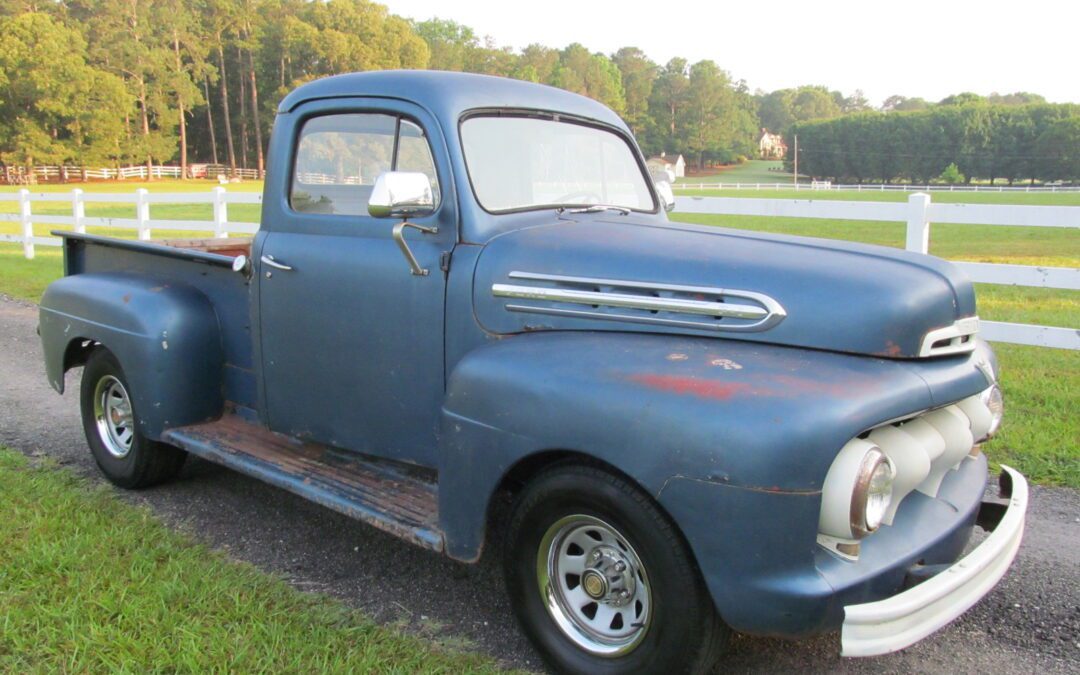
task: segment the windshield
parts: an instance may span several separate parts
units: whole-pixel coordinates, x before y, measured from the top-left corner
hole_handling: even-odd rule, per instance
[[[525,117],[495,116],[477,116],[465,120],[461,126],[462,143],[469,174],[477,198],[486,211],[497,212],[560,206],[577,206],[604,205],[651,212],[656,208],[647,181],[628,143],[617,134],[597,128],[570,122]]]

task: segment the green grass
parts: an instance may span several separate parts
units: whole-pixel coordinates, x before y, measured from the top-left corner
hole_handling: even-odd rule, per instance
[[[792,179],[792,174],[783,171],[783,162],[779,161],[757,160],[751,160],[744,163],[734,165],[717,170],[678,179],[675,183],[790,183]]]
[[[1001,383],[1005,396],[1006,414],[1001,433],[983,447],[988,457],[995,464],[1007,464],[1019,470],[1035,483],[1080,488],[1080,418],[1077,414],[1080,388],[1080,352],[996,343],[994,347],[1002,369]]]
[[[28,302],[38,302],[47,285],[62,275],[62,254],[60,249],[56,248],[37,247],[34,260],[24,259],[22,245],[4,243],[0,243],[0,293]]]
[[[0,672],[57,672],[495,672],[495,664],[483,656],[465,654],[433,641],[381,626],[330,598],[302,593],[247,564],[236,562],[163,526],[148,511],[122,502],[106,487],[93,487],[69,471],[49,466],[34,466],[19,453],[0,448],[0,609]]]
[[[833,200],[852,201],[906,202],[912,192],[895,190],[889,191],[863,190],[812,190],[808,187],[797,190],[787,188],[739,189],[680,189],[676,191],[676,196],[709,196],[775,199]],[[954,192],[932,191],[931,202],[949,203],[1080,206],[1080,192]],[[688,178],[681,181],[689,183],[710,182],[714,177],[704,179]],[[723,182],[733,182],[726,177],[722,177]],[[715,177],[717,183],[721,177]]]
[[[1065,228],[1008,227],[1004,226],[939,224],[931,226],[930,253],[948,259],[1029,265],[1080,267],[1080,232]],[[754,216],[673,213],[670,218],[683,222],[751,230],[846,240],[896,247],[904,247],[905,223]]]

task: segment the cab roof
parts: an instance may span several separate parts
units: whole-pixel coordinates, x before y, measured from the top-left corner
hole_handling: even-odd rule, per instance
[[[427,109],[445,124],[455,124],[464,112],[477,109],[507,108],[561,113],[604,123],[626,130],[625,124],[611,109],[592,99],[550,86],[500,77],[447,71],[389,70],[351,73],[319,79],[300,86],[288,94],[279,104],[278,113],[285,113],[310,100],[347,97],[368,97],[391,98],[413,102]]]

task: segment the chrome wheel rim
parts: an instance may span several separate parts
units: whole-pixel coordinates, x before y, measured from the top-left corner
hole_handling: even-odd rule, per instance
[[[117,459],[122,459],[130,453],[134,436],[134,418],[128,393],[122,383],[115,376],[108,375],[101,378],[96,385],[93,397],[95,422],[99,437],[108,453]]]
[[[538,551],[537,570],[539,588],[549,613],[563,634],[583,650],[598,656],[613,657],[624,655],[636,648],[648,632],[651,613],[651,589],[648,576],[641,559],[625,537],[609,524],[595,517],[584,515],[571,515],[556,521],[545,534]]]

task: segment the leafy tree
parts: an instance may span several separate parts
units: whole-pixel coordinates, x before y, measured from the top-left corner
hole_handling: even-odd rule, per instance
[[[1063,180],[1072,181],[1080,179],[1080,115],[1056,121],[1040,134],[1035,144],[1035,152],[1041,158],[1037,172],[1038,177],[1045,181]]]
[[[612,59],[620,74],[626,104],[624,118],[635,134],[641,136],[645,134],[648,127],[649,103],[658,68],[641,50],[635,47],[624,47],[616,52]]]
[[[964,174],[960,170],[955,163],[950,163],[942,172],[939,177],[940,181],[950,185],[962,183],[966,181]]]
[[[957,94],[948,96],[940,101],[938,105],[961,105],[973,103],[981,103],[986,101],[985,98],[977,94],[970,92],[964,92]]]
[[[684,127],[690,87],[686,59],[672,58],[661,70],[653,86],[649,109],[653,132],[649,135],[656,141],[656,147],[662,150],[671,150],[685,146],[687,132]]]
[[[840,106],[836,100],[825,87],[811,86],[805,86],[796,90],[792,103],[792,116],[796,121],[823,119],[838,117],[842,112]]]
[[[531,44],[524,48],[519,58],[513,76],[519,79],[540,83],[553,83],[554,74],[559,64],[559,52],[554,49],[537,44]]]
[[[899,112],[925,109],[931,105],[924,99],[916,97],[907,97],[899,95],[894,95],[887,98],[883,103],[881,108],[882,112]]]
[[[712,61],[704,60],[692,65],[689,72],[689,90],[686,109],[687,139],[684,151],[697,156],[699,169],[704,166],[706,158],[731,145],[734,139],[728,118],[734,110],[734,99],[729,76]]]
[[[470,60],[469,52],[479,47],[479,40],[471,28],[450,20],[433,18],[429,20],[415,23],[412,28],[427,44],[430,54],[427,66],[433,70],[464,71]]]
[[[794,90],[783,88],[758,97],[758,114],[761,126],[775,133],[785,134],[795,121],[792,105],[794,97]]]
[[[625,99],[619,70],[609,58],[602,54],[592,54],[581,44],[573,43],[560,52],[559,61],[552,76],[551,84],[567,90],[589,96],[603,103],[617,112],[623,112],[625,108]]]
[[[1039,103],[1046,103],[1045,98],[1040,95],[1028,92],[1016,92],[1008,94],[999,94],[995,92],[989,95],[987,99],[990,103],[1008,106],[1015,106]]]
[[[29,167],[36,163],[98,162],[111,163],[117,158],[124,131],[123,120],[131,101],[119,77],[88,65],[85,57],[86,45],[81,35],[44,13],[30,12],[0,19],[0,161]]]
[[[861,89],[856,89],[851,96],[843,98],[840,104],[842,114],[849,114],[861,112],[865,112],[871,110],[869,102],[864,93]]]

